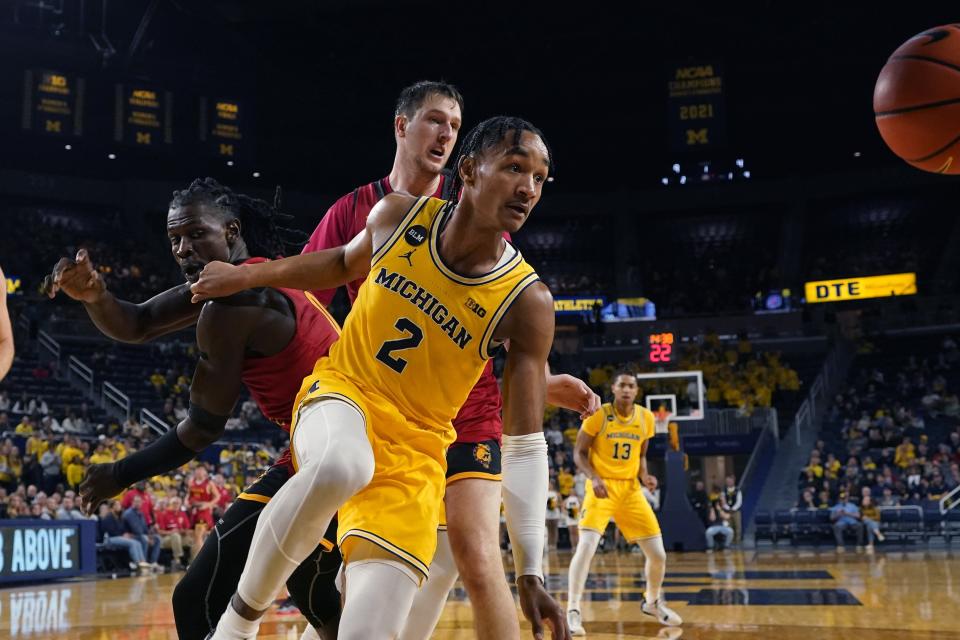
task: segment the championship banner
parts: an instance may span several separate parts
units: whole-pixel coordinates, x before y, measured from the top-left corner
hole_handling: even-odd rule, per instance
[[[668,118],[671,149],[676,152],[691,151],[722,146],[725,142],[725,122],[723,92],[723,80],[718,63],[705,64],[685,64],[672,67],[668,83]]]
[[[172,123],[173,96],[171,92],[163,91],[151,85],[139,84],[117,84],[115,88],[115,115],[114,138],[117,142],[124,142],[135,146],[156,147],[173,142]]]
[[[38,520],[0,520],[0,583],[30,580],[56,579],[96,572],[96,522],[91,520],[54,521]]]
[[[83,131],[83,114],[85,83],[83,79],[73,75],[56,71],[42,70],[27,70],[24,74],[24,88],[22,120],[21,124],[23,129],[54,136],[81,136]]]
[[[917,294],[916,273],[901,273],[875,276],[819,281],[805,282],[805,295],[807,303],[829,302],[909,295]]]
[[[248,116],[246,106],[240,101],[230,98],[210,98],[202,97],[200,101],[199,138],[211,155],[228,160],[238,159],[246,149],[244,143],[247,134],[246,127]]]

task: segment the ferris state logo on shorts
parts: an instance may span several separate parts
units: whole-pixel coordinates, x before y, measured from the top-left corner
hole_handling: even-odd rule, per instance
[[[427,229],[421,225],[414,225],[408,229],[404,235],[405,241],[410,245],[415,247],[420,245],[427,239]]]
[[[476,443],[473,448],[473,455],[476,461],[482,465],[486,469],[490,468],[492,460],[492,453],[489,445],[482,443]]]

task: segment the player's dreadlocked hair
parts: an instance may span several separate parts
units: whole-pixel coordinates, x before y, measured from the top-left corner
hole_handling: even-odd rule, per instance
[[[286,255],[289,249],[299,250],[306,241],[306,235],[300,231],[280,226],[279,222],[290,220],[294,217],[280,212],[281,198],[281,188],[277,187],[272,205],[262,200],[243,194],[236,193],[212,178],[195,179],[187,189],[174,192],[169,207],[180,207],[195,203],[206,203],[217,207],[226,214],[233,216],[240,220],[242,237],[251,255],[272,258]]]
[[[543,133],[531,123],[519,117],[503,116],[495,116],[484,121],[475,126],[463,139],[459,156],[454,164],[454,181],[452,191],[456,200],[464,184],[460,175],[460,166],[465,158],[475,156],[494,147],[506,139],[508,133],[512,133],[511,144],[519,145],[523,131],[528,131],[540,137],[547,149],[548,161],[551,171],[555,169],[553,154],[552,150]]]

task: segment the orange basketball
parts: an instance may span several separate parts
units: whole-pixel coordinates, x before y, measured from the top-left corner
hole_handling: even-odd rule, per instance
[[[894,153],[915,167],[935,173],[960,174],[960,24],[949,24],[926,31],[908,40],[893,53],[879,75],[873,97],[873,106],[877,125],[884,140]]]

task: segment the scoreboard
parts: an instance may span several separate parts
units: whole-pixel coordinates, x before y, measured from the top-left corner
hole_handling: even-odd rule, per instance
[[[85,86],[84,79],[75,75],[52,70],[26,70],[24,74],[24,86],[22,120],[21,126],[25,130],[52,136],[72,137],[82,135]]]
[[[659,365],[670,364],[674,363],[677,356],[675,352],[675,346],[679,339],[675,332],[669,331],[648,334],[646,342],[647,350],[646,360],[650,363]]]

